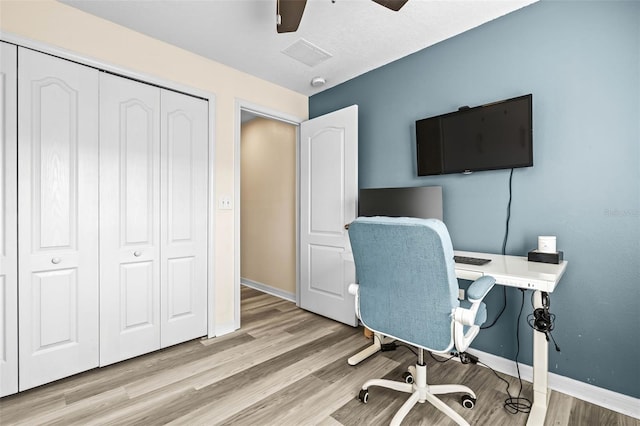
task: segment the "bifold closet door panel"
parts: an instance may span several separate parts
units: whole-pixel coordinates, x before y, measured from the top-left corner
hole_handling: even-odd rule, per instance
[[[161,241],[161,342],[164,347],[207,335],[207,211],[208,157],[208,103],[201,99],[162,89],[161,96],[162,126],[161,131],[161,194]]]
[[[23,390],[98,366],[98,81],[98,70],[47,55],[20,48],[18,52],[18,138],[18,142],[19,340],[19,388]]]
[[[18,306],[17,287],[17,46],[0,41],[0,112],[0,136],[2,143],[0,150],[0,227],[0,397],[18,392],[18,325],[17,310]]]
[[[100,365],[105,365],[159,349],[160,341],[160,88],[105,73],[101,73],[100,80]]]

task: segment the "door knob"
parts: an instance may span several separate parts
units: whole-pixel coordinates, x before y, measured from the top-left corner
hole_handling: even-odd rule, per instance
[[[141,251],[136,251],[133,253],[135,257],[138,257],[142,254]]]
[[[51,260],[52,265],[53,264],[59,264],[61,262],[61,258],[57,257],[53,258]]]

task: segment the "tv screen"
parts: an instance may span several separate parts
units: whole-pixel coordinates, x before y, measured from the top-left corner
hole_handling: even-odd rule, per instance
[[[364,216],[414,217],[427,219],[432,218],[443,219],[442,187],[438,186],[422,187],[384,188],[359,189],[358,216]]]
[[[416,121],[416,135],[418,175],[422,176],[490,170],[533,166],[532,133],[532,94],[471,108],[463,107],[457,111]]]

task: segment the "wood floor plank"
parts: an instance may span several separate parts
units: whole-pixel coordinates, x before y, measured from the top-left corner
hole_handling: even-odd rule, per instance
[[[288,312],[278,312],[278,314],[246,327],[246,332],[255,337],[259,337],[276,336],[281,333],[286,329],[293,326],[301,321],[303,321],[313,315],[311,313],[303,311],[292,311]],[[333,328],[336,324],[331,325]]]
[[[547,412],[546,420],[548,424],[559,425],[568,425],[571,417],[571,412],[573,404],[572,398],[568,395],[552,391],[552,397],[549,404]]]
[[[71,424],[70,418],[75,418],[75,423],[83,424],[91,422],[92,410],[103,410],[108,411],[121,402],[125,401],[129,398],[123,388],[113,388],[109,390],[86,398],[64,406],[54,411],[49,410],[38,417],[38,424],[63,425],[67,425]],[[31,420],[21,423],[16,423],[28,425],[33,424]]]
[[[360,385],[368,375],[383,375],[398,364],[382,356],[371,360],[367,369],[351,369],[349,374],[332,384],[311,375],[297,381],[292,385],[252,406],[221,423],[227,425],[250,425],[273,424],[283,425],[302,424],[316,424],[330,416],[332,412],[354,398]]]
[[[58,392],[50,391],[47,386],[5,397],[0,400],[0,424],[18,424],[26,418],[38,418],[45,415],[50,412],[54,412],[65,407],[64,395]],[[29,416],[24,415],[29,412]]]
[[[318,330],[310,330],[307,334],[294,336],[281,333],[275,337],[269,337],[259,338],[229,350],[176,367],[170,372],[175,382],[180,382],[184,388],[190,387],[199,388],[209,385],[232,375],[237,374],[246,369],[262,363],[271,358],[323,337],[331,333],[330,329],[320,329]],[[133,397],[146,393],[151,389],[158,389],[165,385],[167,378],[167,373],[158,373],[125,386],[128,393]]]
[[[324,349],[317,339],[290,351],[286,352],[269,360],[256,365],[243,371],[204,387],[197,388],[198,393],[192,396],[187,404],[178,403],[171,403],[156,412],[150,418],[153,423],[155,418],[171,421],[209,404],[213,400],[219,406],[219,400],[229,393],[228,389],[233,389],[235,397],[240,401],[227,401],[234,405],[242,400],[239,396],[246,397],[246,393],[253,393],[252,386],[262,379],[269,378],[288,368],[298,360],[303,360]],[[321,341],[331,345],[344,341],[348,336],[354,334],[349,330],[339,330]]]
[[[172,423],[185,425],[194,424],[208,424],[212,422],[222,421],[269,397],[275,393],[297,382],[322,367],[325,363],[337,360],[343,360],[350,348],[346,345],[357,345],[358,336],[352,334],[348,337],[340,339],[337,343],[297,360],[289,360],[292,364],[274,369],[275,365],[264,366],[272,372],[263,371],[262,366],[257,366],[254,371],[247,371],[247,380],[243,383],[233,383],[234,394],[227,392],[216,397],[212,395],[213,402],[209,402],[204,406],[181,417]]]
[[[15,395],[0,399],[0,425],[159,425],[163,424],[198,425],[228,424],[239,425],[301,425],[346,426],[387,424],[409,395],[383,388],[372,388],[370,402],[364,405],[356,399],[360,387],[369,378],[383,377],[398,381],[409,365],[415,363],[415,356],[405,348],[377,354],[356,366],[348,366],[346,358],[372,342],[362,337],[362,331],[301,310],[294,303],[242,287],[242,329],[218,338],[196,340],[102,368],[83,373]],[[475,365],[464,365],[454,361],[439,363],[427,357],[429,383],[435,384],[460,382],[474,389],[479,399],[473,411],[461,407],[458,395],[446,395],[441,398],[474,425],[525,425],[527,414],[509,415],[503,408],[507,386],[488,369]],[[640,426],[640,420],[553,391],[545,425],[607,425]],[[451,420],[429,404],[420,404],[406,416],[406,425],[452,424]],[[516,378],[504,376],[512,393],[517,393],[520,384]],[[522,395],[531,397],[531,384],[523,381]]]
[[[202,359],[208,356],[223,352],[256,339],[242,332],[232,339],[228,339],[217,344],[203,348],[201,343],[197,340],[185,343],[177,347],[171,347],[157,353],[157,357],[133,360],[109,366],[108,374],[104,374],[97,378],[93,378],[65,393],[66,404],[70,404],[78,400],[107,391],[114,387],[124,386],[137,380],[145,381],[154,374],[163,374],[167,371]]]

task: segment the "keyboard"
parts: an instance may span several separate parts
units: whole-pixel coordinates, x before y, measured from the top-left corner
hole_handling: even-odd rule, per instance
[[[492,259],[477,258],[473,257],[459,256],[454,256],[454,260],[456,263],[460,263],[474,265],[483,265],[490,262],[491,260]]]

